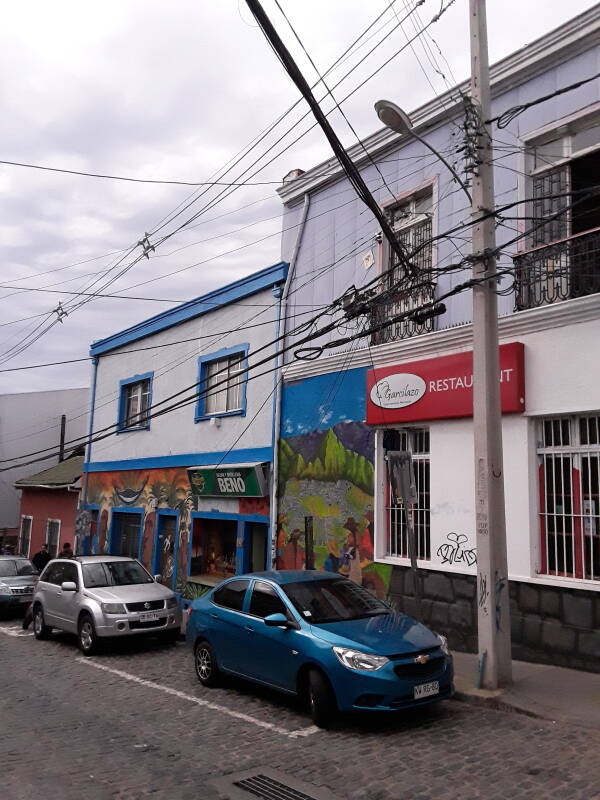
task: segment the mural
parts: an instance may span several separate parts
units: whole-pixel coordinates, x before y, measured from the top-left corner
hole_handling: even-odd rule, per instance
[[[171,584],[176,559],[178,576],[187,574],[191,513],[194,507],[186,468],[166,468],[154,470],[90,473],[88,479],[88,503],[98,505],[100,509],[97,541],[93,543],[94,552],[108,553],[109,512],[112,508],[141,507],[143,511],[141,551],[141,561],[152,573],[157,514],[160,509],[169,509],[179,512],[177,533],[178,545],[176,554],[176,543],[171,532],[166,536],[159,562],[162,581]],[[180,592],[186,583],[178,577],[176,589]]]
[[[276,567],[282,569],[303,569],[306,565],[305,517],[313,517],[314,568],[337,572],[369,588],[382,598],[388,594],[391,566],[374,563],[374,465],[374,431],[362,422],[341,422],[326,430],[315,430],[280,440],[279,499],[278,527],[276,537]]]

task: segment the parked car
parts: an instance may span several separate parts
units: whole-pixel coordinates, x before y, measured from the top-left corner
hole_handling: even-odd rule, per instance
[[[4,615],[8,612],[26,608],[31,603],[38,572],[29,559],[20,556],[10,555],[1,555],[0,560],[0,614]]]
[[[45,639],[56,628],[77,634],[80,649],[86,655],[90,655],[97,650],[102,640],[152,634],[174,644],[180,634],[181,614],[176,596],[171,590],[157,582],[137,560],[125,557],[109,556],[83,556],[69,559],[56,559],[49,562],[41,574],[33,599],[33,628],[36,639]]]
[[[314,723],[321,727],[327,727],[337,711],[393,711],[434,702],[451,696],[453,692],[453,665],[446,639],[408,616],[397,612],[366,589],[337,574],[319,571],[274,571],[240,576],[226,580],[191,605],[187,627],[187,640],[193,649],[196,675],[204,686],[214,686],[224,672],[306,698]]]

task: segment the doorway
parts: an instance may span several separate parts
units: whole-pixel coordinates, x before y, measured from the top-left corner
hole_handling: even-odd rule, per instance
[[[190,579],[205,583],[216,583],[222,579],[236,574],[237,565],[236,560],[238,522],[234,520],[205,518],[196,518],[193,524],[192,547],[190,567]]]
[[[252,522],[246,524],[246,539],[249,543],[249,572],[260,572],[268,569],[267,562],[267,557],[268,525],[263,523],[256,523]]]
[[[177,516],[159,513],[155,539],[153,569],[153,574],[160,575],[160,582],[165,585],[169,586],[171,584],[174,572],[174,567],[175,551],[177,532]]]
[[[126,556],[132,558],[138,558],[139,552],[141,528],[141,514],[137,513],[113,512],[112,525],[112,531],[110,539],[110,555]]]

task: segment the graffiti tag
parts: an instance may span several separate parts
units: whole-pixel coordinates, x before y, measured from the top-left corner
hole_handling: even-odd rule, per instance
[[[502,609],[501,605],[502,599],[502,592],[506,586],[506,579],[500,576],[496,569],[495,578],[495,614],[496,630],[500,632],[502,617]]]
[[[464,563],[468,566],[472,566],[477,563],[476,548],[464,548],[463,545],[468,541],[468,537],[463,534],[459,534],[451,532],[447,534],[447,541],[438,547],[437,554],[443,564],[447,563],[451,564],[456,563]]]
[[[489,592],[487,588],[487,575],[481,574],[479,577],[479,587],[478,604],[480,608],[485,608],[487,613],[486,603],[489,596]]]

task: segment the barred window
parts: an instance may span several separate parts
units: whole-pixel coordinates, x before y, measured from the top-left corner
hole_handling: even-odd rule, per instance
[[[32,516],[22,516],[21,521],[21,526],[19,536],[19,554],[27,558],[29,557],[32,526]]]
[[[431,559],[430,534],[430,450],[428,429],[412,429],[408,430],[385,432],[397,441],[387,449],[411,451],[417,497],[417,501],[412,510],[412,516],[416,542],[417,558],[421,560]],[[407,515],[408,511],[403,502],[395,504],[388,478],[386,496],[387,544],[386,554],[391,557],[408,558],[408,536]]]
[[[538,447],[540,494],[541,572],[545,574],[591,580],[600,580],[600,415],[540,419],[538,430]]]

